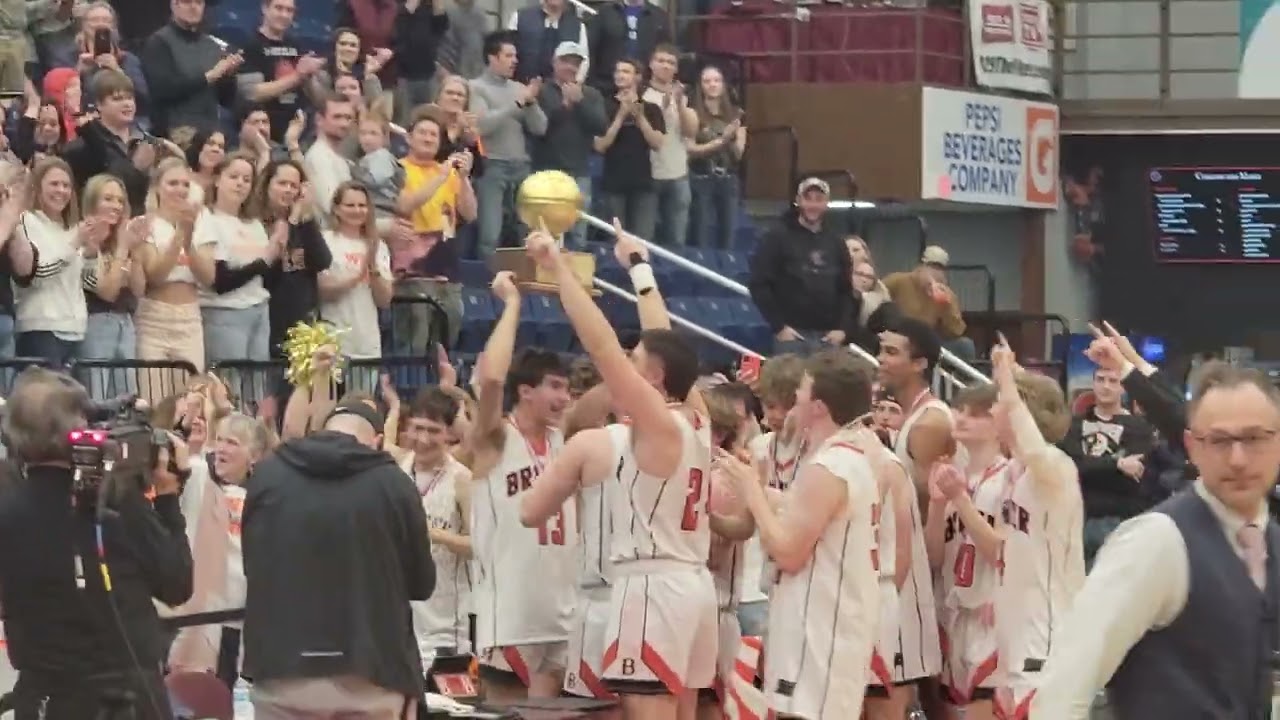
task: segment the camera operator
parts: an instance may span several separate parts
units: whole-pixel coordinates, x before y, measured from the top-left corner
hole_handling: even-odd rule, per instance
[[[170,471],[169,450],[162,450],[150,478],[107,477],[105,492],[76,491],[69,432],[85,427],[92,408],[86,390],[68,377],[32,367],[20,374],[8,402],[4,428],[8,449],[21,471],[0,490],[0,594],[11,662],[19,673],[12,697],[17,720],[86,720],[105,719],[170,720],[172,716],[161,675],[162,645],[160,624],[151,598],[179,606],[192,594],[192,560],[178,503],[182,477],[189,472],[185,444],[173,437],[175,473]],[[154,486],[155,500],[147,501],[142,488],[148,482]]]

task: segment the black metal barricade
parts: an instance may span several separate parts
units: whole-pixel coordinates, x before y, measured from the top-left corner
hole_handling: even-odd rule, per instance
[[[8,397],[12,391],[17,375],[28,367],[37,366],[55,370],[65,369],[44,358],[34,357],[16,357],[0,360],[0,396]]]
[[[436,362],[436,353],[433,349],[424,356],[387,356],[371,359],[354,359],[349,362],[343,386],[345,392],[363,392],[377,395],[380,390],[380,374],[388,374],[397,392],[406,404],[423,387],[437,383],[439,378]]]
[[[280,398],[288,397],[285,391],[285,371],[288,363],[281,359],[274,360],[236,360],[219,362],[210,369],[227,387],[231,403],[242,412],[256,416],[263,401],[268,396]],[[283,417],[283,405],[277,409],[276,416]]]
[[[135,394],[145,399],[154,407],[161,399],[184,392],[190,377],[198,374],[197,368],[190,362],[178,360],[107,360],[85,359],[73,361],[70,370],[73,377],[88,389],[95,401]]]
[[[429,351],[433,351],[439,343],[448,349],[452,347],[451,338],[455,336],[459,328],[452,327],[447,311],[440,301],[432,297],[418,296],[399,296],[394,298],[387,314],[388,321],[383,338],[382,347],[384,356],[403,357],[423,356]]]

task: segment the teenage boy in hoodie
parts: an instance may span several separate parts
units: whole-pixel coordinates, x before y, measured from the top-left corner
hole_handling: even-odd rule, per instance
[[[1086,561],[1090,563],[1108,534],[1124,520],[1146,511],[1156,502],[1143,480],[1147,462],[1146,456],[1154,444],[1155,430],[1144,417],[1129,413],[1122,405],[1123,389],[1119,372],[1100,367],[1094,371],[1093,383],[1094,405],[1075,417],[1060,447],[1075,461],[1079,472],[1085,512],[1084,547]]]
[[[852,264],[842,236],[826,217],[831,188],[824,180],[810,177],[799,184],[794,208],[787,213],[778,227],[765,235],[751,260],[749,287],[752,298],[775,336],[773,354],[795,353],[804,356],[826,346],[844,344],[859,315],[860,300],[851,287]]]
[[[247,590],[245,626],[245,675],[254,679],[253,702],[257,717],[265,719],[309,716],[412,717],[424,690],[423,669],[411,622],[410,601],[426,601],[434,589],[435,577],[425,513],[413,483],[381,447],[384,417],[370,397],[344,399],[330,414],[322,430],[286,443],[257,465],[248,481],[242,531]]]

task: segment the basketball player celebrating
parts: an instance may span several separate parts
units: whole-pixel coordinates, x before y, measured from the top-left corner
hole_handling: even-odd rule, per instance
[[[939,620],[944,654],[942,684],[951,704],[963,707],[965,720],[989,720],[993,715],[994,688],[998,685],[994,605],[1003,541],[1003,526],[997,524],[1008,483],[1011,464],[1002,453],[993,409],[997,400],[997,387],[985,384],[963,389],[952,402],[956,411],[954,436],[967,461],[963,468],[951,462],[936,463],[930,478],[931,499],[926,527],[928,554],[941,581]]]
[[[437,587],[429,600],[412,603],[414,625],[425,667],[430,667],[432,659],[439,654],[450,655],[471,652],[468,613],[470,608],[471,580],[468,564],[472,556],[470,532],[471,500],[471,472],[451,455],[448,445],[449,431],[461,409],[454,399],[438,388],[425,388],[410,405],[405,430],[413,455],[412,475],[419,492],[427,518],[433,559],[437,569]]]
[[[717,647],[717,610],[714,586],[706,565],[711,538],[708,518],[710,431],[705,419],[680,407],[688,398],[699,373],[696,353],[685,339],[669,330],[646,330],[628,359],[608,322],[577,279],[551,236],[537,231],[526,240],[530,256],[557,279],[562,304],[582,344],[595,363],[616,406],[629,418],[627,438],[614,475],[618,484],[610,500],[612,528],[610,551],[614,576],[607,646],[603,662],[605,685],[621,696],[625,716],[641,720],[693,720],[696,710],[696,690],[712,685]],[[627,258],[638,296],[653,292],[652,272],[643,258]],[[575,490],[571,483],[558,493],[565,498]]]
[[[867,720],[901,720],[904,710],[889,694],[894,684],[891,669],[894,658],[898,651],[899,594],[910,574],[912,558],[912,507],[917,502],[914,488],[900,460],[883,442],[877,431],[868,426],[870,415],[841,430],[839,437],[851,443],[866,455],[875,475],[881,513],[877,516],[876,539],[881,599],[879,630],[868,673],[868,686],[865,704]]]
[[[1015,461],[1003,500],[1000,525],[1004,526],[1003,569],[995,604],[996,631],[1002,682],[996,693],[996,714],[1005,720],[1026,720],[1038,681],[1039,672],[1049,654],[1054,633],[1084,581],[1083,538],[1083,506],[1076,467],[1070,457],[1054,445],[1066,434],[1070,421],[1063,393],[1055,380],[1018,370],[1012,350],[1002,338],[991,354],[993,377],[999,392],[998,418],[1004,426],[1001,431]]]
[[[811,451],[802,460],[797,478],[784,493],[781,509],[775,510],[757,479],[757,472],[725,452],[718,455],[717,463],[733,480],[757,524],[761,544],[781,573],[772,591],[765,649],[765,690],[770,706],[782,717],[810,720],[843,720],[860,716],[866,684],[852,680],[867,673],[879,621],[878,565],[875,555],[874,517],[878,511],[878,490],[870,463],[859,449],[835,436],[841,427],[870,411],[870,374],[853,355],[842,349],[830,349],[809,357],[793,413]]]
[[[935,608],[933,581],[923,535],[922,509],[927,506],[929,472],[934,463],[953,452],[950,409],[930,393],[930,382],[941,351],[939,339],[930,327],[913,318],[900,318],[880,334],[879,381],[904,407],[904,419],[895,439],[894,451],[912,479],[919,501],[911,506],[911,544],[912,560],[909,577],[900,591],[898,635],[899,641],[891,670],[895,686],[887,689],[894,718],[903,717],[911,698],[910,685],[925,684],[920,690],[920,700],[926,707],[926,715],[943,716],[940,692],[930,683],[921,682],[940,673],[942,663]]]
[[[563,451],[545,470],[538,484],[521,500],[521,520],[527,528],[542,525],[576,491],[582,537],[581,548],[582,566],[573,632],[569,640],[564,689],[572,695],[602,699],[616,697],[601,681],[611,605],[612,565],[607,548],[611,538],[612,515],[610,509],[616,487],[615,476],[628,439],[628,427],[621,422],[602,426],[601,420],[612,413],[613,400],[604,384],[586,390],[571,409],[566,421],[566,433],[573,432]],[[637,295],[637,309],[642,330],[671,328],[665,303],[655,284]],[[647,258],[647,249],[615,221],[615,254],[621,262],[629,262],[632,253]]]
[[[544,525],[531,529],[520,524],[520,497],[538,482],[538,477],[563,445],[558,423],[569,400],[566,369],[556,353],[530,348],[511,361],[520,311],[520,297],[510,272],[502,272],[494,279],[493,292],[505,306],[485,348],[483,365],[477,369],[477,409],[468,442],[472,458],[473,545],[478,569],[473,595],[477,621],[477,648],[487,692],[497,699],[558,696],[561,691],[566,649],[574,610],[576,577],[578,572],[576,503],[563,503]],[[514,405],[508,418],[502,412],[504,389],[510,392]]]

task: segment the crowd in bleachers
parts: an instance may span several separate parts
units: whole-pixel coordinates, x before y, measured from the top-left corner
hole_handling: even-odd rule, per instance
[[[409,2],[380,10],[360,0],[342,0],[328,50],[310,53],[295,31],[296,0],[266,0],[259,24],[237,47],[209,33],[204,0],[171,0],[169,22],[125,51],[109,3],[62,3],[53,13],[64,22],[55,33],[31,18],[36,51],[15,51],[26,74],[0,75],[0,87],[22,90],[8,105],[0,179],[9,190],[0,226],[6,238],[0,278],[0,357],[38,357],[59,365],[75,359],[181,361],[198,370],[227,361],[275,359],[288,326],[319,316],[345,329],[343,353],[355,359],[423,353],[438,338],[466,354],[478,351],[495,316],[487,289],[497,248],[518,245],[526,232],[515,211],[516,189],[535,170],[560,170],[576,179],[588,208],[754,291],[748,300],[669,263],[654,261],[675,312],[737,343],[767,354],[787,336],[785,324],[758,294],[762,274],[778,271],[764,258],[751,270],[758,234],[740,203],[739,173],[749,137],[743,114],[720,67],[690,63],[670,41],[670,20],[658,5],[630,0],[601,4],[590,14],[568,0],[547,0],[518,9],[493,33],[472,3]],[[841,238],[830,225],[818,234],[854,254],[839,258],[838,294],[856,299],[843,339],[870,328],[871,311],[890,298],[859,238]],[[522,337],[562,352],[580,352],[557,301],[532,303]],[[598,276],[618,284],[625,272],[582,222],[565,235],[566,245],[596,254]],[[943,290],[922,310],[946,337],[965,341],[954,293]],[[912,276],[901,296],[945,286],[945,257]],[[631,304],[608,296],[602,302],[617,328],[639,327]],[[703,352],[711,362],[730,362],[737,354],[708,343]]]

